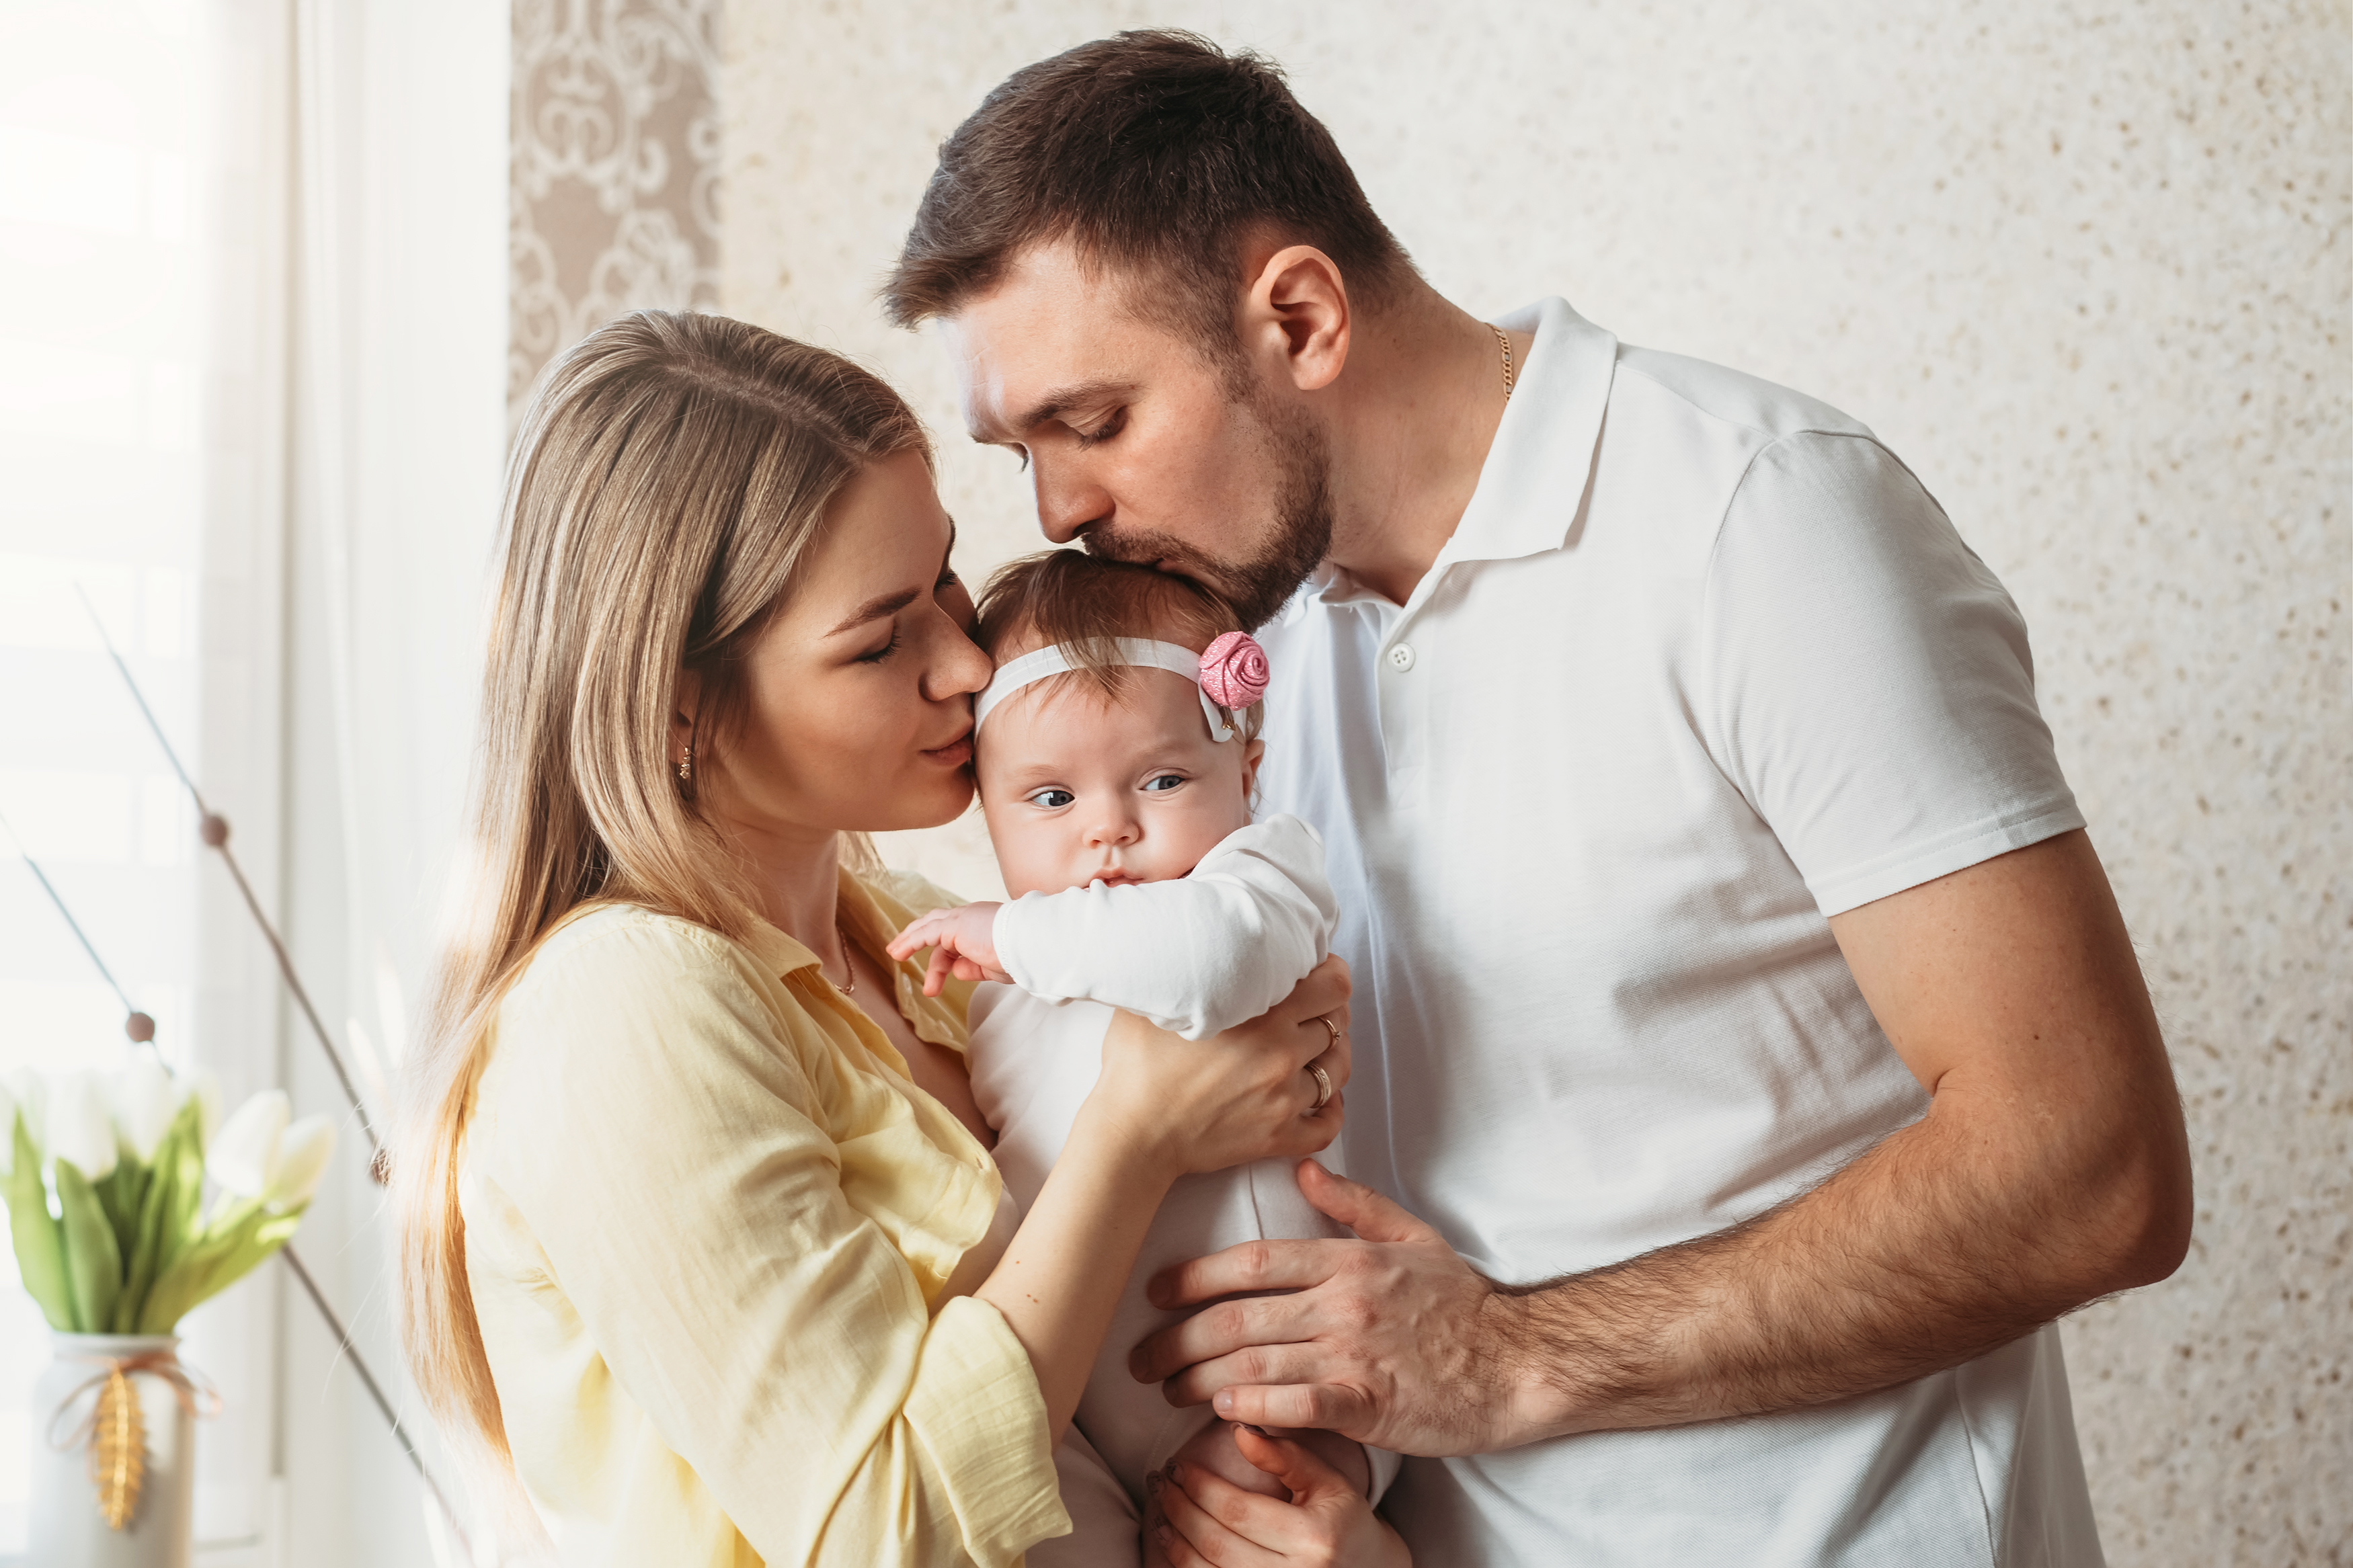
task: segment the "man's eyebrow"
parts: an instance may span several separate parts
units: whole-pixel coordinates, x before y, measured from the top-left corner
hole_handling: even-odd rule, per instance
[[[1134,384],[1109,378],[1097,378],[1056,388],[1014,422],[1009,428],[1014,434],[1028,431],[1073,408],[1132,394],[1135,389]],[[976,426],[970,431],[975,441],[984,444],[998,444],[1002,439]]]
[[[911,588],[871,599],[829,630],[826,636],[837,636],[880,618],[894,615],[915,599],[918,591]]]

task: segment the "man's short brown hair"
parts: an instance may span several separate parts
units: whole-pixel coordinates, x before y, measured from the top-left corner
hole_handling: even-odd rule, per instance
[[[993,287],[1015,254],[1034,244],[1070,238],[1090,261],[1137,273],[1136,307],[1218,353],[1231,342],[1242,244],[1260,228],[1321,249],[1336,263],[1362,303],[1375,304],[1412,265],[1373,210],[1326,128],[1296,101],[1276,65],[1248,50],[1231,55],[1190,32],[1127,31],[1029,66],[1003,81],[948,139],[882,297],[892,321],[904,327],[955,311],[970,296]]]

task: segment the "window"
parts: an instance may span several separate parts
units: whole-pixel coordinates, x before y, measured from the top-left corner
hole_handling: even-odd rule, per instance
[[[268,8],[151,0],[142,4],[15,5],[0,14],[0,807],[138,1006],[153,1016],[167,1061],[211,1067],[232,1100],[278,1078],[274,982],[217,868],[201,858],[193,810],[100,641],[84,597],[120,649],[175,747],[223,808],[259,825],[277,816],[275,562],[281,556],[272,399],[281,383],[268,337],[269,268],[281,138],[263,81],[280,42]],[[105,1068],[130,1051],[120,1003],[0,834],[0,1068]],[[203,1308],[186,1325],[188,1361],[238,1394],[199,1434],[197,1537],[225,1552],[264,1534],[270,1460],[275,1292],[266,1274]],[[0,1560],[25,1549],[30,1385],[47,1360],[46,1325],[16,1282],[13,1254],[0,1275]],[[257,842],[247,858],[269,888],[276,858]]]

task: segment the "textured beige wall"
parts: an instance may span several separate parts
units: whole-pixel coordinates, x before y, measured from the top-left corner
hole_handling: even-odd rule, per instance
[[[937,349],[882,326],[870,302],[944,135],[1011,68],[1118,26],[1175,23],[1271,52],[1349,153],[1375,202],[1442,290],[1483,312],[1556,291],[1629,341],[1727,363],[1821,396],[1873,424],[1915,468],[2022,604],[2035,635],[2045,708],[2140,946],[2188,1099],[2200,1179],[2198,1241],[2176,1280],[2080,1315],[2069,1327],[2079,1418],[2112,1562],[2138,1565],[2353,1563],[2353,814],[2348,657],[2353,369],[2348,369],[2348,11],[2344,0],[2252,5],[1570,4],[839,4],[730,7],[722,92],[729,195],[722,296],[732,312],[857,353],[907,388],[940,436],[968,570],[1036,545],[1014,460],[963,443]],[[985,843],[971,822],[892,849],[973,893],[991,886]]]

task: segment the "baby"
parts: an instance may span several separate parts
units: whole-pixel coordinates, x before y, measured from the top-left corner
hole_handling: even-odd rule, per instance
[[[1282,999],[1325,955],[1336,911],[1317,836],[1296,816],[1250,821],[1266,659],[1222,602],[1187,580],[1070,551],[1015,562],[983,594],[978,635],[998,668],[976,705],[976,769],[987,827],[1011,900],[938,910],[912,923],[890,948],[897,959],[934,948],[926,990],[934,994],[948,975],[991,981],[974,994],[968,1058],[976,1100],[997,1136],[994,1153],[1009,1189],[1025,1208],[1035,1200],[1100,1072],[1102,1046],[1115,1008],[1133,1012],[1187,1038],[1201,1038],[1256,1016]],[[1124,1499],[1083,1473],[1085,1441],[1058,1456],[1076,1533],[1032,1549],[1031,1563],[1136,1563],[1145,1476],[1180,1457],[1260,1493],[1288,1496],[1281,1484],[1249,1463],[1206,1405],[1178,1409],[1128,1373],[1128,1350],[1180,1314],[1152,1308],[1144,1286],[1163,1267],[1248,1240],[1345,1235],[1300,1195],[1288,1158],[1179,1180],[1157,1213],[1082,1400],[1075,1426],[1119,1481]],[[1377,1500],[1397,1460],[1331,1433],[1291,1433]]]

